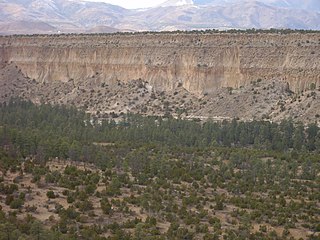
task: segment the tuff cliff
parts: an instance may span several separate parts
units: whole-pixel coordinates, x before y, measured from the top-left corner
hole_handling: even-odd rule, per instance
[[[209,93],[220,87],[227,87],[238,88],[258,79],[265,80],[279,80],[289,83],[290,89],[297,92],[311,87],[320,85],[320,34],[233,34],[229,33],[213,34],[189,34],[159,33],[157,34],[71,35],[62,35],[12,36],[0,37],[0,60],[2,67],[8,63],[14,63],[26,77],[30,78],[42,83],[56,81],[80,83],[94,78],[99,83],[104,82],[111,85],[119,81],[124,82],[140,79],[149,83],[153,88],[163,90],[171,90],[181,85],[188,91],[195,94]]]

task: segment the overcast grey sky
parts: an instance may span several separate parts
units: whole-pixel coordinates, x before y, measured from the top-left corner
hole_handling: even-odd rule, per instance
[[[165,0],[86,0],[89,1],[97,1],[109,3],[116,5],[122,6],[123,7],[132,9],[137,8],[143,8],[155,6],[160,4],[161,3],[165,2]]]

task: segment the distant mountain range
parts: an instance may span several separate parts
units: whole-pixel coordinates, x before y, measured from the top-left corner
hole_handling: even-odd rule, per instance
[[[62,33],[101,32],[136,31],[192,30],[213,28],[220,29],[236,28],[240,29],[255,28],[283,28],[320,30],[320,0],[314,0],[220,0],[169,0],[156,7],[145,9],[130,10],[117,6],[100,2],[91,2],[71,0],[0,0],[0,34],[7,34]]]
[[[303,10],[316,11],[320,11],[320,1],[318,0],[257,0],[256,2],[264,3],[265,4],[271,6],[285,8],[298,9]],[[192,4],[190,5],[205,6],[226,6],[232,4],[240,4],[244,2],[254,2],[256,1],[244,0],[169,0],[159,6],[178,6]]]

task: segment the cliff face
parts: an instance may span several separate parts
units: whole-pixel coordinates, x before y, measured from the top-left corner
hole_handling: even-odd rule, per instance
[[[271,79],[284,81],[289,83],[290,88],[294,91],[304,90],[314,84],[320,86],[320,34],[290,34],[286,35],[268,34],[202,34],[140,34],[138,35],[113,35],[99,36],[95,35],[43,36],[18,36],[0,37],[0,59],[1,65],[12,62],[19,68],[24,75],[39,82],[60,81],[66,82],[74,81],[75,85],[82,81],[89,81],[94,78],[111,85],[118,81],[127,82],[131,80],[141,79],[147,82],[156,89],[171,90],[180,85],[190,92],[197,94],[209,93],[217,88],[224,87],[238,88],[258,79]]]

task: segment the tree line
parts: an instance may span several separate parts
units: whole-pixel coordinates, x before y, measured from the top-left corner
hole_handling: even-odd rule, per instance
[[[320,152],[320,133],[318,125],[314,122],[305,127],[302,123],[295,123],[290,119],[277,123],[262,121],[242,122],[235,119],[231,121],[215,122],[209,121],[202,124],[195,120],[184,120],[171,117],[157,117],[153,116],[147,117],[131,114],[126,115],[121,121],[117,122],[113,120],[100,120],[72,107],[60,106],[54,106],[46,104],[39,106],[29,102],[16,99],[0,106],[0,145],[17,149],[22,156],[34,155],[43,160],[52,157],[68,158],[94,162],[104,161],[103,152],[99,151],[99,144],[92,143],[128,143],[135,144],[154,143],[168,146],[203,147],[217,146],[230,147],[243,147],[279,151]]]

